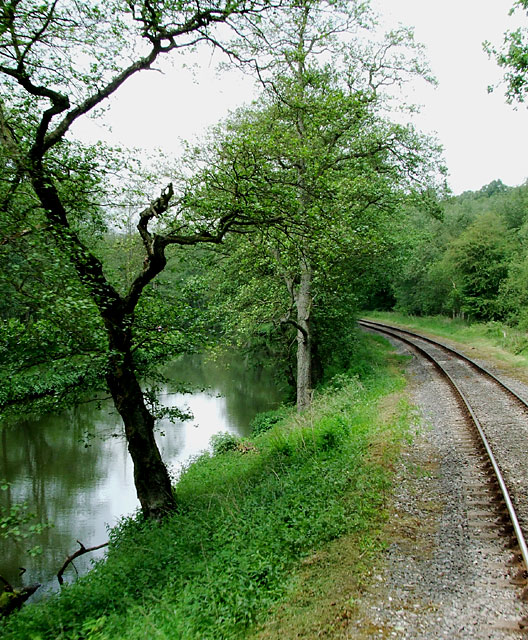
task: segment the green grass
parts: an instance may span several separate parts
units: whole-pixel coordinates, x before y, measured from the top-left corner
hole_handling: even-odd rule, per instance
[[[359,558],[362,545],[373,547],[372,532],[377,530],[390,486],[392,460],[406,431],[407,418],[400,419],[383,408],[384,399],[402,389],[405,383],[398,366],[399,360],[382,340],[365,338],[361,343],[356,370],[337,376],[327,388],[318,392],[312,410],[301,417],[294,413],[253,439],[252,444],[212,456],[203,455],[190,464],[176,486],[179,510],[161,525],[129,519],[112,531],[108,558],[73,585],[65,587],[61,594],[27,607],[0,626],[0,634],[4,640],[84,639],[88,640],[221,639],[245,637],[266,620],[277,603],[286,602],[297,587],[299,567],[319,549],[343,539],[355,539]]]
[[[366,312],[363,317],[400,325],[437,335],[477,349],[481,352],[482,357],[490,357],[517,367],[528,367],[528,334],[499,322],[471,323],[458,319],[453,319],[443,316],[422,317],[405,315],[395,312]]]

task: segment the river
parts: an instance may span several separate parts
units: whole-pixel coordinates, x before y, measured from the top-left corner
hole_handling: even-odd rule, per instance
[[[139,507],[134,487],[132,465],[122,433],[122,423],[110,400],[80,404],[67,411],[38,419],[24,420],[0,432],[0,480],[8,480],[8,491],[0,491],[1,504],[6,506],[27,501],[29,511],[37,515],[34,521],[53,525],[41,533],[16,545],[0,540],[0,574],[15,585],[37,581],[43,585],[40,594],[49,588],[57,588],[56,574],[66,557],[78,548],[77,539],[87,547],[103,544],[108,538],[107,528],[115,525],[121,517],[131,514]],[[225,431],[247,436],[249,424],[256,413],[277,407],[283,396],[269,371],[247,367],[237,358],[225,356],[217,360],[198,356],[186,356],[168,366],[165,372],[171,382],[161,390],[160,401],[165,406],[187,407],[193,415],[192,419],[182,422],[160,421],[156,438],[164,460],[175,478],[189,458],[207,448],[212,434]],[[78,558],[74,565],[79,573],[85,572],[103,551]],[[203,390],[189,394],[176,392],[179,380]],[[42,553],[34,557],[28,556],[27,549],[35,545],[42,547]],[[70,567],[64,579],[75,579],[74,569]],[[28,570],[23,577],[19,577],[20,566]]]

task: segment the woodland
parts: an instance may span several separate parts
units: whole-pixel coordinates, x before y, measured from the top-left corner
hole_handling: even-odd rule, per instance
[[[157,522],[180,507],[154,438],[155,420],[169,412],[159,405],[160,365],[183,354],[215,348],[235,348],[252,363],[270,362],[291,391],[291,401],[301,415],[309,409],[315,389],[353,366],[361,351],[355,321],[362,309],[396,310],[419,315],[442,314],[471,321],[501,321],[528,332],[528,185],[508,187],[498,179],[478,191],[452,197],[447,189],[441,151],[436,141],[418,132],[411,123],[414,105],[402,103],[400,88],[415,78],[433,83],[422,49],[409,28],[380,34],[367,2],[331,0],[250,0],[193,2],[147,0],[63,1],[8,0],[0,7],[0,164],[0,406],[4,429],[20,415],[55,411],[101,392],[109,394],[122,418],[143,518]],[[175,55],[179,65],[186,50],[199,47],[223,51],[228,64],[254,77],[260,85],[260,96],[211,129],[200,143],[189,143],[182,157],[162,156],[144,163],[134,151],[80,143],[71,132],[77,119],[94,117],[129,78],[155,67],[159,59]],[[508,100],[523,102],[528,87],[525,32],[506,33],[504,47],[488,51],[504,69]],[[528,2],[522,0],[513,7],[525,12]]]
[[[407,235],[400,254],[401,263],[385,289],[388,294],[386,299],[374,301],[410,314],[423,315],[445,315],[470,321],[502,321],[525,332],[528,327],[526,288],[527,248],[526,242],[528,205],[528,186],[508,187],[498,179],[474,192],[466,192],[456,197],[447,198],[441,202],[442,216],[437,220],[417,210],[409,213]]]

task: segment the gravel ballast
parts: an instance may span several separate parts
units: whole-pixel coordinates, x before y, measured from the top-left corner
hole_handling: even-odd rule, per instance
[[[523,588],[512,580],[519,568],[511,564],[512,552],[507,546],[508,538],[501,534],[499,516],[487,473],[468,433],[465,421],[451,390],[429,363],[413,355],[408,367],[412,402],[417,406],[417,428],[412,444],[404,451],[397,472],[386,533],[389,544],[382,562],[371,575],[363,595],[355,604],[355,613],[347,630],[348,638],[452,639],[495,639],[528,637],[522,622],[528,614],[528,606],[518,598]],[[528,398],[528,390],[519,382],[520,389]],[[528,478],[519,478],[519,482],[528,487]],[[395,341],[401,353],[410,353]]]

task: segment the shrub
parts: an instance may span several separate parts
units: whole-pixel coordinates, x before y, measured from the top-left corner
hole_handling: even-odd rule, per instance
[[[212,436],[210,440],[210,445],[212,448],[214,455],[220,455],[230,451],[236,450],[241,442],[241,438],[232,433],[226,432],[221,432]]]
[[[250,425],[251,435],[256,436],[269,431],[274,426],[285,418],[286,414],[286,410],[282,408],[277,410],[262,412],[256,415],[251,422]]]

